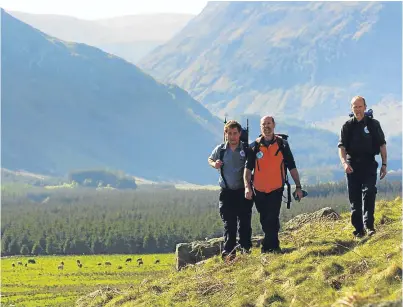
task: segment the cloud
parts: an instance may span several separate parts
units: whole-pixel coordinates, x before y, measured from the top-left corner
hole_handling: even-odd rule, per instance
[[[364,20],[365,21],[361,22],[358,29],[352,37],[353,40],[357,40],[364,34],[370,31],[372,27],[378,20],[378,14],[380,10],[381,10],[383,6],[379,3],[373,2],[364,7],[364,8],[360,13]]]
[[[364,22],[362,23],[361,23],[359,27],[360,27],[358,31],[354,34],[352,38],[353,40],[357,40],[364,34],[370,31],[371,27],[372,27],[373,23],[368,22]]]

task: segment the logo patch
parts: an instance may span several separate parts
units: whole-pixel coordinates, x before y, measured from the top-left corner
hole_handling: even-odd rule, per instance
[[[264,156],[263,152],[259,151],[256,155],[257,158],[259,159],[263,158],[263,154]]]
[[[243,157],[245,157],[245,153],[244,150],[241,150],[240,152],[240,156]]]
[[[368,134],[370,133],[367,127],[368,126],[365,126],[364,131],[367,135]]]

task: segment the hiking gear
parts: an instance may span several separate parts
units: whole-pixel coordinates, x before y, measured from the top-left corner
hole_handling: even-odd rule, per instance
[[[283,188],[278,189],[278,190],[267,193],[261,192],[256,190],[254,200],[260,219],[260,223],[265,236],[262,242],[262,251],[279,248],[280,244],[279,240],[278,235],[280,228],[280,220],[279,218],[283,194]]]
[[[246,249],[250,249],[252,245],[251,239],[252,233],[251,221],[253,201],[245,199],[244,194],[244,189],[235,190],[225,189],[221,189],[219,197],[219,208],[220,216],[224,224],[224,242],[223,251],[228,254],[236,252],[234,250],[237,244],[236,242],[238,229],[238,222],[239,224],[239,246]]]
[[[265,250],[264,251],[262,248],[261,253],[268,254],[266,253],[279,254],[283,254],[283,253],[280,247],[277,248]]]
[[[364,112],[364,116],[366,116],[370,118],[373,118],[373,111],[372,109],[368,109],[368,110]],[[349,115],[349,117],[354,117],[354,113],[352,112],[350,112]]]
[[[293,196],[296,201],[300,201],[300,200],[295,190],[293,193]],[[302,198],[306,197],[308,194],[305,190],[301,190],[303,194]]]
[[[355,237],[356,238],[363,238],[365,235],[366,234],[364,229],[363,229],[359,231],[354,231],[353,234]]]
[[[287,162],[284,158],[284,150],[289,135],[283,134],[275,134],[274,139],[272,144],[276,143],[277,148],[274,154],[275,159],[271,156],[272,159],[266,162],[270,164],[279,165],[280,178],[273,178],[277,176],[272,176],[271,180],[276,180],[280,179],[281,180],[280,184],[278,181],[273,182],[273,186],[277,186],[284,187],[285,184],[287,188],[287,209],[290,209],[291,199],[291,187],[288,179],[287,166]],[[268,176],[265,174],[260,174],[260,163],[265,163],[265,153],[266,151],[268,160],[271,152],[270,147],[270,149],[262,144],[263,137],[260,134],[258,138],[250,146],[253,150],[253,154],[257,157],[256,163],[257,167],[257,171],[256,168],[252,176],[252,183],[254,178],[258,176],[263,178],[259,178],[262,184],[267,181],[263,177]],[[265,188],[258,186],[258,190],[261,192],[265,192]],[[271,165],[267,167],[272,168]],[[272,191],[266,191],[269,193]]]
[[[374,124],[373,113],[372,109],[370,109],[364,113],[364,120],[366,124],[366,127],[364,128],[364,132],[371,135],[372,141],[372,154],[375,155],[379,155],[380,153],[380,146],[381,146],[379,138],[377,134],[376,128]],[[352,118],[347,122],[349,126],[347,142],[346,147],[346,151],[349,151],[352,134],[353,129],[351,129],[351,126],[354,120],[354,115],[355,114],[351,113],[348,115]]]
[[[374,229],[374,220],[375,202],[377,191],[376,185],[377,177],[377,171],[378,163],[375,161],[368,162],[364,161],[360,162],[351,161],[351,167],[354,169],[354,173],[346,174],[347,178],[348,195],[350,203],[351,213],[351,222],[357,232],[361,230],[365,227],[368,229]]]
[[[367,232],[368,236],[372,236],[376,233],[375,229],[367,229]]]

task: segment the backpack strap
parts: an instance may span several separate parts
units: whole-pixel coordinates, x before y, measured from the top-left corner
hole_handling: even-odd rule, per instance
[[[371,136],[373,144],[372,146],[374,155],[378,155],[380,151],[378,144],[379,144],[378,137],[375,130],[373,117],[369,116],[365,116],[364,120],[366,120],[366,125]],[[348,128],[347,134],[346,151],[349,151],[350,147],[350,144],[352,136],[352,125],[354,118],[353,116],[348,122],[347,120],[347,130]]]
[[[347,132],[347,141],[345,145],[346,153],[349,150],[351,138],[352,138],[352,125],[354,118],[353,116],[351,119],[346,122],[347,126],[345,127],[348,129]]]
[[[287,168],[287,163],[285,159],[284,158],[284,148],[286,145],[286,140],[278,136],[283,136],[281,135],[276,135],[276,141],[278,145],[278,149],[275,154],[276,157],[280,151],[281,152],[283,156],[283,160],[281,164],[280,168],[284,168],[285,178],[282,178],[282,180],[287,187],[287,209],[290,209],[291,199],[291,186],[289,182]]]
[[[220,160],[223,162],[224,155],[226,150],[226,143],[222,143],[224,144],[221,144],[220,151]],[[224,176],[223,169],[223,164],[220,169],[220,174],[223,180],[225,188],[229,187],[228,186],[226,180]]]
[[[377,155],[380,153],[380,145],[379,138],[374,125],[374,121],[372,117],[368,116],[366,118],[366,122],[368,130],[369,131],[372,138],[372,144],[373,152],[376,156]]]
[[[253,145],[253,153],[256,160],[256,156],[260,149],[261,139],[262,141],[262,136],[260,136],[252,143]],[[257,158],[256,163],[258,170],[260,170],[259,164],[259,160]]]

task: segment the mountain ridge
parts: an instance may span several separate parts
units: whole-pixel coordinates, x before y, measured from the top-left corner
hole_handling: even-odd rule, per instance
[[[200,183],[212,181],[214,175],[203,165],[210,146],[219,141],[220,122],[184,91],[159,83],[129,62],[90,46],[62,41],[47,35],[21,22],[2,11],[2,37],[3,41],[2,60],[2,168],[21,169],[48,174],[65,174],[72,169],[109,167],[152,179],[178,179]],[[194,173],[179,167],[182,163],[191,163],[193,158],[197,162]],[[190,143],[195,149],[194,157],[189,157],[185,149]],[[164,138],[163,128],[169,128],[170,138]],[[164,156],[160,157],[159,148],[165,148]],[[193,134],[197,135],[198,143],[193,142]],[[174,153],[168,148],[176,148]]]

